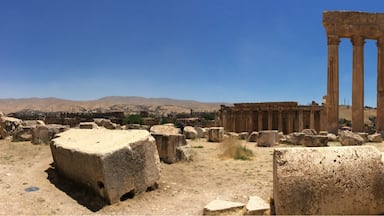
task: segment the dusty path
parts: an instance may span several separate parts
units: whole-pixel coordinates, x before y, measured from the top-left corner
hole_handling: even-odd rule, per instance
[[[56,175],[50,165],[52,160],[48,145],[33,145],[28,142],[12,142],[0,139],[0,215],[34,214],[38,215],[57,214],[103,214],[148,215],[201,215],[203,207],[212,200],[217,198],[241,202],[246,202],[249,196],[257,195],[267,200],[272,194],[272,156],[273,148],[256,148],[253,143],[246,143],[247,147],[251,149],[255,155],[254,159],[250,161],[241,161],[229,159],[224,160],[217,157],[221,149],[218,143],[208,143],[203,140],[198,140],[190,142],[193,147],[194,160],[190,162],[181,162],[174,164],[162,164],[162,176],[159,183],[159,189],[141,194],[114,205],[106,206],[86,190],[79,188]],[[40,190],[26,193],[25,189],[33,186],[38,187]],[[382,144],[375,144],[380,150],[384,149]]]

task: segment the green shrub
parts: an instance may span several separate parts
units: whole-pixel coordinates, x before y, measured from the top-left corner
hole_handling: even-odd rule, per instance
[[[144,124],[144,122],[143,118],[139,115],[130,115],[128,116],[124,119],[124,123],[127,124],[142,124],[140,125]]]

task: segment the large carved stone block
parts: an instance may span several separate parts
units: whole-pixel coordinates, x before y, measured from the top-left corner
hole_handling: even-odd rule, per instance
[[[178,147],[186,145],[186,139],[184,135],[182,134],[152,134],[156,141],[157,149],[161,160],[166,163],[174,163],[183,158],[178,157],[178,151],[177,149]]]
[[[257,142],[257,146],[264,147],[274,147],[272,146],[278,145],[279,139],[279,135],[277,130],[266,130],[264,131],[260,131],[259,134],[258,140]]]
[[[224,128],[222,127],[210,127],[212,128],[208,128],[208,141],[211,142],[219,142],[223,141],[224,137]]]
[[[91,188],[97,194],[106,200],[110,204],[118,202],[121,198],[128,194],[133,195],[144,191],[155,186],[160,177],[159,168],[160,162],[154,138],[146,130],[113,130],[101,129],[97,130],[87,129],[71,129],[60,134],[50,145],[55,166],[59,173],[78,183]]]
[[[276,148],[274,152],[273,165],[274,202],[276,215],[328,215],[351,214],[382,214],[384,211],[384,168],[381,152],[374,147],[370,146],[349,146],[347,147],[338,147],[316,148],[307,147],[289,148]]]

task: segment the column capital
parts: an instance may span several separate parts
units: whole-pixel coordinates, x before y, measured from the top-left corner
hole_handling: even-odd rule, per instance
[[[365,42],[365,38],[363,36],[357,35],[355,35],[351,37],[351,41],[353,46],[363,46]]]
[[[327,35],[327,41],[328,45],[339,45],[340,41],[340,37],[336,35]]]

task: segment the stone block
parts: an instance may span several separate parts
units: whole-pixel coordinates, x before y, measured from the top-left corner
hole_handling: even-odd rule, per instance
[[[272,147],[278,145],[279,139],[279,135],[277,130],[265,130],[263,131],[259,131],[258,142],[257,141],[257,146],[264,147]]]
[[[118,127],[118,125],[114,123],[109,119],[99,118],[95,118],[93,119],[95,123],[99,126],[103,127],[107,129],[117,129]]]
[[[317,135],[317,131],[314,129],[304,129],[300,132],[305,134],[308,135]]]
[[[384,211],[384,169],[381,152],[372,146],[349,146],[347,147],[338,147],[316,148],[309,147],[287,148],[276,148],[274,152],[273,161],[273,195],[276,215],[331,215],[382,214]]]
[[[336,135],[332,133],[328,133],[327,135],[328,139],[328,141],[337,141],[338,139]]]
[[[246,210],[245,215],[267,215],[267,214],[270,210],[270,204],[265,201],[259,197],[257,196],[251,196],[246,206]]]
[[[223,141],[224,137],[224,128],[222,127],[210,127],[212,128],[208,128],[208,142],[219,142]]]
[[[364,143],[364,139],[361,136],[350,131],[346,131],[341,131],[339,134],[339,139],[340,143],[344,146],[361,145]]]
[[[258,137],[258,135],[259,137],[258,132],[253,132],[249,135],[248,140],[250,142],[257,142]]]
[[[138,193],[145,192],[148,188],[155,188],[160,177],[159,165],[160,165],[159,157],[154,138],[146,130],[113,130],[101,129],[97,130],[87,129],[71,129],[60,134],[50,145],[55,167],[60,174],[77,183],[88,187],[110,204],[116,203],[128,195],[132,196]]]
[[[323,147],[327,146],[328,142],[328,137],[323,135],[305,135],[304,140],[304,146],[309,147]]]
[[[156,141],[156,145],[158,150],[159,156],[162,161],[169,164],[174,163],[182,159],[178,157],[177,150],[178,147],[186,145],[186,140],[184,135],[182,134],[152,134]]]
[[[5,138],[9,136],[14,136],[17,132],[21,130],[22,124],[22,120],[16,118],[4,116],[0,116],[0,134],[2,138]]]
[[[239,133],[239,139],[243,140],[247,140],[249,135],[249,133],[247,132],[243,132]]]
[[[362,132],[358,132],[357,134],[363,138],[364,142],[365,143],[369,142],[368,133]]]
[[[32,143],[35,144],[39,144],[43,143],[48,144],[57,134],[65,131],[69,129],[69,127],[68,125],[48,124],[46,125],[39,125],[35,127],[31,128],[32,136]]]
[[[176,128],[173,124],[166,124],[164,125],[153,125],[150,129],[151,134],[181,134],[181,132],[180,128]]]
[[[242,215],[244,205],[243,203],[227,201],[225,200],[218,200],[218,199],[212,201],[204,207],[203,214],[204,215]]]
[[[197,138],[204,138],[206,133],[206,129],[199,127],[194,127],[197,132],[198,133]]]
[[[293,132],[295,133],[288,134],[286,137],[286,142],[290,144],[297,145],[304,145],[304,139],[306,134],[305,133]]]
[[[382,142],[382,138],[381,134],[377,133],[369,135],[368,134],[368,138],[369,142]]]
[[[194,139],[198,138],[198,133],[194,127],[190,126],[185,126],[183,132],[184,136],[185,134],[186,139]]]
[[[98,125],[94,122],[80,122],[79,127],[81,129],[99,129]]]

